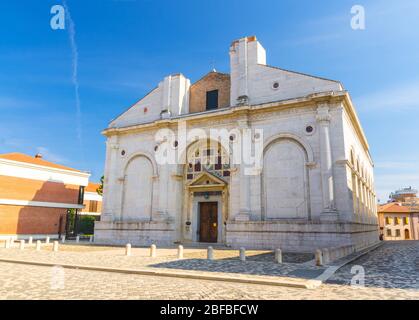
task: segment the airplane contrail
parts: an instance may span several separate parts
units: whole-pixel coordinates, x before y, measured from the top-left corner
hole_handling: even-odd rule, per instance
[[[67,2],[63,0],[63,5],[65,9],[65,16],[68,23],[68,32],[72,54],[72,82],[74,86],[76,105],[76,125],[77,137],[81,151],[83,163],[85,163],[84,151],[83,149],[81,117],[81,107],[79,91],[78,70],[78,50],[77,45],[75,39],[75,25],[70,12]]]

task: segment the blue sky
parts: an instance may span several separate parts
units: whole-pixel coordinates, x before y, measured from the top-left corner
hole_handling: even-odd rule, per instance
[[[73,48],[70,41],[69,22],[64,30],[51,30],[50,23],[52,6],[63,1],[5,1],[0,4],[0,153],[19,152],[30,154],[41,152],[45,159],[92,172],[92,180],[98,180],[103,172],[105,152],[105,139],[100,133],[111,120],[153,88],[165,75],[181,72],[194,81],[198,79],[215,65],[218,71],[229,72],[228,47],[232,40],[248,35],[256,35],[266,49],[269,64],[284,68],[339,80],[351,94],[371,147],[371,151],[375,165],[376,189],[380,199],[385,201],[389,192],[403,186],[419,186],[419,150],[417,140],[419,133],[419,0],[332,1],[301,1],[191,0],[187,1],[115,0],[88,1],[66,0],[75,29]],[[354,31],[350,28],[351,7],[356,4],[364,5],[366,12],[366,29]],[[79,88],[80,117],[78,116],[73,74],[74,52],[77,53],[77,81]]]

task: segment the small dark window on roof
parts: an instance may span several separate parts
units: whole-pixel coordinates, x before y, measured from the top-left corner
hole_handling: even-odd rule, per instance
[[[218,107],[218,90],[214,90],[210,91],[207,91],[206,94],[206,110],[210,110],[217,109]]]

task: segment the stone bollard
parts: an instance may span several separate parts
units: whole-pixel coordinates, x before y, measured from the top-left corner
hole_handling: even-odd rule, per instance
[[[80,241],[80,236],[76,236],[76,243],[79,243]]]
[[[183,254],[184,250],[182,249],[184,249],[182,245],[180,245],[178,246],[177,255],[178,259],[183,259]]]
[[[24,250],[25,244],[25,240],[20,240],[20,247],[19,245],[20,250]]]
[[[153,243],[150,247],[150,257],[154,258],[155,256],[156,258],[156,245],[154,244]]]
[[[53,244],[53,252],[58,252],[59,248],[59,242],[58,241],[54,241]]]
[[[32,245],[33,241],[33,237],[29,237],[28,241],[28,245]]]
[[[4,246],[4,248],[8,249],[9,247],[9,242],[10,240],[9,239],[5,239]]]
[[[125,253],[126,256],[131,256],[131,244],[127,243],[129,244],[126,244],[126,248]]]
[[[46,237],[45,242],[47,244],[51,243],[50,242],[50,237]]]
[[[245,261],[246,259],[246,255],[245,248],[241,247],[239,251],[239,257],[241,261]]]
[[[315,252],[315,258],[316,264],[317,266],[321,266],[323,265],[323,261],[322,252],[320,249],[317,249]]]
[[[38,240],[36,242],[36,251],[40,251],[41,249],[41,242],[42,241]]]
[[[328,264],[330,261],[330,253],[328,248],[325,248],[322,250],[323,254],[323,262],[324,264]]]
[[[207,259],[210,260],[214,260],[213,246],[212,248],[212,246],[209,246],[207,252]]]
[[[93,241],[93,236],[91,236],[93,235],[89,236],[89,242],[92,243]]]
[[[280,249],[276,249],[275,252],[275,262],[279,264],[282,264],[282,250]]]
[[[64,243],[65,243],[66,237],[67,236],[63,235],[61,237],[61,242]]]

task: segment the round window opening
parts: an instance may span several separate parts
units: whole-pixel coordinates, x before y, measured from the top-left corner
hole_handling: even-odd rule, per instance
[[[158,146],[157,145],[154,147],[154,151],[157,151],[158,150]]]
[[[126,152],[124,151],[126,150],[122,150],[121,153],[122,156],[124,156]]]
[[[235,135],[230,135],[229,139],[231,140],[229,141],[234,141],[235,139]]]
[[[308,133],[312,133],[314,130],[315,129],[311,126],[307,126],[306,128],[306,132]]]
[[[174,141],[173,145],[175,149],[176,148],[178,147],[178,141],[176,141],[178,140]]]
[[[274,82],[272,85],[273,90],[274,89],[278,89],[279,87],[279,83],[278,82]]]

